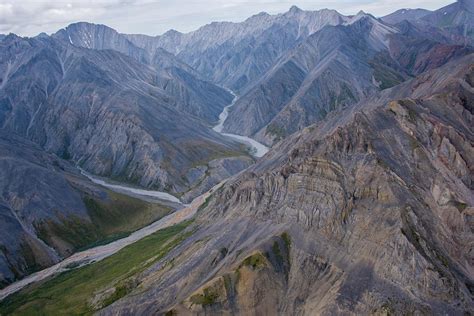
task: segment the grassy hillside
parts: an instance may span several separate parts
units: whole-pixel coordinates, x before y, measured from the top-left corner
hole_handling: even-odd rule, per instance
[[[88,315],[112,303],[140,286],[133,277],[164,256],[190,234],[182,231],[192,222],[188,221],[159,231],[123,249],[112,256],[91,265],[64,273],[40,284],[32,285],[0,302],[0,315]]]
[[[79,218],[62,218],[61,222],[53,221],[46,221],[37,225],[39,236],[42,240],[58,249],[65,255],[82,249],[104,244],[116,239],[126,237],[131,233],[163,217],[172,211],[170,207],[144,201],[108,190],[104,190],[108,193],[106,198],[100,198],[89,193],[82,193],[82,198],[86,206],[91,221]]]

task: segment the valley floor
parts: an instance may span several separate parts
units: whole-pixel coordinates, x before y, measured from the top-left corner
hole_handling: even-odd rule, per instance
[[[41,281],[58,274],[64,272],[93,263],[97,262],[113,255],[124,248],[140,240],[157,232],[158,231],[185,221],[193,217],[201,205],[205,203],[210,194],[225,182],[222,182],[204,194],[194,199],[192,203],[181,209],[133,233],[128,237],[114,241],[108,244],[88,249],[84,251],[78,252],[55,265],[31,275],[0,290],[0,301],[14,293],[19,291],[29,285]]]

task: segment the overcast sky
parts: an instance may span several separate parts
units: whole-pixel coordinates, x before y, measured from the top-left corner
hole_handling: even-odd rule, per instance
[[[170,29],[175,29],[182,32],[188,32],[213,21],[241,21],[254,14],[264,11],[270,13],[278,13],[287,11],[292,5],[296,5],[302,9],[311,10],[326,8],[335,9],[344,14],[356,14],[360,9],[377,16],[382,16],[401,8],[410,8],[419,7],[429,9],[436,9],[455,1],[452,0],[321,0],[171,0],[58,0],[0,0],[0,33],[8,33],[12,32],[24,36],[34,36],[41,32],[51,33],[74,22],[83,21],[105,24],[123,33],[139,33],[153,35],[159,35]]]

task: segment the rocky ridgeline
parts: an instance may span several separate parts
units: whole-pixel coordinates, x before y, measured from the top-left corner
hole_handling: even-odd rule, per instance
[[[317,314],[352,313],[356,314],[385,313],[459,314],[472,312],[472,289],[471,256],[473,203],[472,186],[472,113],[474,60],[472,55],[425,74],[347,111],[330,116],[325,121],[309,127],[283,141],[261,160],[242,174],[229,181],[211,197],[206,208],[198,213],[196,234],[164,260],[148,270],[139,278],[140,294],[128,296],[103,310],[102,315],[115,314],[165,312],[208,314]],[[165,265],[171,259],[174,265]]]

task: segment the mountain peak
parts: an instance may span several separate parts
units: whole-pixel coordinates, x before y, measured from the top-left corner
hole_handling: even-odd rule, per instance
[[[357,14],[350,17],[349,21],[346,22],[346,25],[348,25],[352,24],[361,20],[365,20],[370,21],[375,20],[377,19],[370,14],[366,13],[362,10],[357,13]]]
[[[47,38],[49,37],[47,33],[43,32],[39,33],[36,37],[35,35],[35,38]]]
[[[97,24],[89,22],[83,21],[79,21],[81,22],[77,22],[69,24],[65,29],[76,28],[103,28],[110,29],[115,31],[114,29],[106,25],[102,24]]]
[[[293,14],[302,12],[304,10],[302,10],[298,7],[295,5],[291,6],[291,7],[288,12],[290,13],[294,13]]]
[[[14,33],[10,33],[4,37],[5,42],[6,41],[10,41],[11,42],[15,41],[19,39],[20,39],[22,38]]]
[[[171,36],[182,35],[182,33],[174,29],[171,29],[167,31],[162,35],[165,36]]]
[[[263,11],[250,17],[245,20],[248,21],[252,21],[256,20],[265,19],[270,17],[272,16],[268,13]]]

